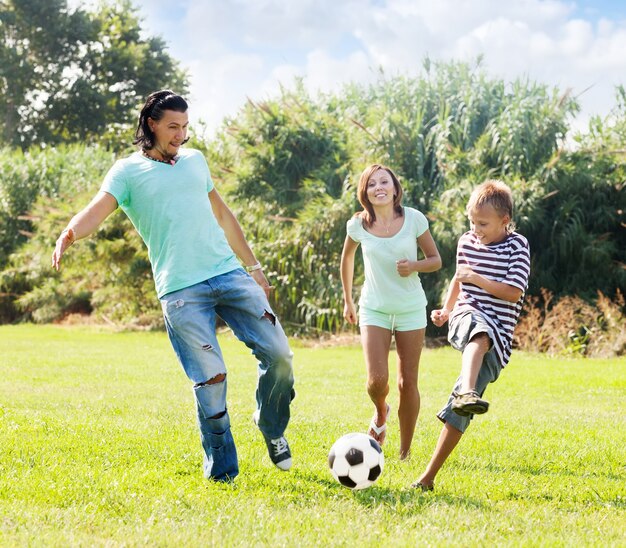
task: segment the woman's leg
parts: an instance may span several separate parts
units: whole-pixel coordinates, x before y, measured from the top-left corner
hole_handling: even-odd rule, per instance
[[[388,379],[389,375],[388,366],[388,359],[391,340],[391,330],[375,326],[362,325],[361,330],[361,340],[365,358],[367,375],[367,392],[376,408],[375,424],[379,427],[387,423],[387,408],[386,399],[389,392]],[[385,438],[385,432],[378,434],[370,429],[367,433],[382,444]]]
[[[398,359],[398,379],[399,401],[398,412],[400,431],[400,459],[402,460],[408,457],[410,453],[410,449],[420,408],[420,396],[418,386],[418,379],[419,363],[425,335],[425,329],[419,329],[405,332],[396,331],[395,336]]]

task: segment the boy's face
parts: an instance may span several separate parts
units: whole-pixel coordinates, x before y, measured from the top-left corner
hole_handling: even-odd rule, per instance
[[[507,233],[507,229],[510,219],[508,215],[501,216],[491,205],[487,204],[472,211],[469,215],[471,229],[479,239],[482,244],[486,245],[499,242],[505,239]]]

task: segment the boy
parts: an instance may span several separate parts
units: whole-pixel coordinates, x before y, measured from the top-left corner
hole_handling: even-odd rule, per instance
[[[513,203],[511,189],[501,181],[488,180],[473,191],[466,209],[472,230],[462,235],[457,246],[457,269],[449,287],[443,307],[430,313],[433,324],[441,326],[450,319],[448,339],[453,347],[462,352],[462,369],[447,404],[437,415],[444,425],[434,452],[425,471],[411,486],[426,491],[433,490],[435,476],[458,443],[474,415],[487,412],[489,405],[482,397],[487,385],[497,379],[502,368],[506,366],[510,358],[512,335],[521,310],[530,270],[530,259],[528,242],[523,236],[513,231],[512,220]]]

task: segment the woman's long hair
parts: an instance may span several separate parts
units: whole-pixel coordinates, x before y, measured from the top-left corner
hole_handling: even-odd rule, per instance
[[[148,97],[140,113],[139,117],[138,126],[135,133],[135,138],[132,144],[139,145],[144,151],[152,149],[155,145],[154,134],[150,128],[148,122],[148,117],[158,122],[163,116],[165,110],[169,110],[183,113],[187,111],[188,105],[184,99],[170,90],[161,90],[151,93]],[[183,144],[189,140],[186,138]]]

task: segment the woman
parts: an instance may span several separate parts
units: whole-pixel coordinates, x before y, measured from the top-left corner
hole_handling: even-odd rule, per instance
[[[400,459],[408,458],[420,406],[418,383],[419,360],[424,341],[426,322],[426,299],[418,273],[437,271],[441,266],[441,258],[429,230],[427,218],[418,210],[401,205],[403,192],[399,180],[390,168],[379,164],[373,164],[364,170],[359,180],[357,196],[364,209],[348,221],[341,262],[341,273],[344,302],[344,317],[350,324],[357,324],[357,314],[352,295],[355,251],[361,243],[365,270],[365,281],[359,302],[359,324],[367,371],[367,391],[376,408],[367,432],[382,445],[385,441],[387,421],[390,409],[387,400],[388,392],[388,359],[392,336],[395,336],[398,359],[399,420],[400,426]],[[425,257],[418,260],[418,246]]]

